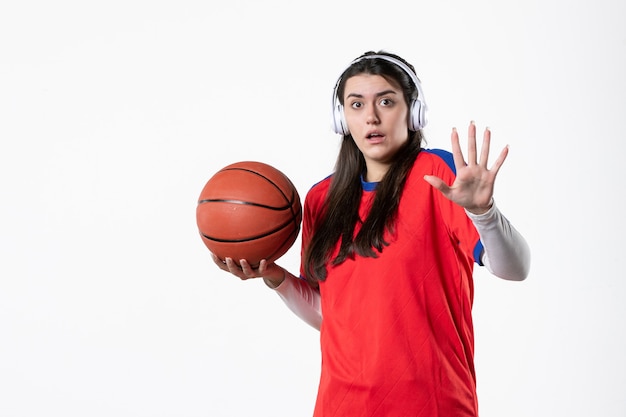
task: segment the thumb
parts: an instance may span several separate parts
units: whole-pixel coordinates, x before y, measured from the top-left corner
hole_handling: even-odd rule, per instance
[[[449,191],[450,187],[441,179],[438,177],[431,175],[424,175],[424,180],[430,184],[432,186],[440,191],[445,194]]]

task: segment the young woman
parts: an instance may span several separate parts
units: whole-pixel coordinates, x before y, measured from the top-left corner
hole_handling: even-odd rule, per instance
[[[322,369],[314,417],[445,417],[478,416],[473,356],[474,342],[472,315],[474,263],[485,265],[492,274],[508,280],[524,280],[528,274],[530,254],[525,241],[493,203],[494,180],[509,151],[506,147],[489,170],[487,165],[491,132],[486,128],[479,157],[476,148],[476,128],[473,122],[469,125],[467,162],[461,152],[457,130],[452,131],[452,153],[422,148],[425,104],[414,68],[396,54],[368,52],[351,63],[336,83],[333,99],[333,126],[344,137],[334,173],[313,186],[305,198],[302,232],[302,262],[299,278],[277,265],[263,261],[254,271],[244,259],[239,266],[231,259],[217,265],[242,279],[262,277],[297,315],[321,332]]]

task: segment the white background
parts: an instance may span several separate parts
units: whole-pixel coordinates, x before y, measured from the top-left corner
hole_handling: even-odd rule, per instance
[[[493,158],[506,143],[512,148],[496,184],[496,198],[502,211],[526,237],[533,251],[532,269],[527,282],[502,282],[482,269],[476,271],[475,326],[479,399],[482,416],[626,416],[626,351],[623,194],[624,115],[626,111],[626,4],[617,0],[435,1],[253,1],[89,1],[3,1],[0,13],[0,416],[311,416],[319,372],[318,333],[295,317],[261,281],[242,282],[214,267],[194,224],[196,200],[205,182],[221,167],[240,160],[258,160],[274,165],[292,178],[303,198],[309,187],[332,171],[339,138],[329,130],[330,98],[336,77],[351,60],[367,50],[385,49],[407,58],[418,70],[429,107],[428,146],[449,149],[449,132],[456,125],[463,133],[470,120],[493,129]],[[295,273],[299,267],[299,242],[278,262]]]

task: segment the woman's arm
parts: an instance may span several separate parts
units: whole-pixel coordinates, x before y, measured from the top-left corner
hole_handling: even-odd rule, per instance
[[[508,154],[508,146],[503,149],[490,170],[487,166],[490,146],[491,132],[487,127],[484,132],[482,149],[479,158],[476,143],[476,125],[471,121],[468,131],[468,157],[466,162],[460,147],[458,132],[454,128],[451,137],[454,162],[456,174],[453,184],[449,186],[442,179],[432,175],[427,175],[423,178],[441,192],[447,198],[464,208],[466,212],[473,222],[480,236],[484,249],[482,260],[490,272],[501,278],[509,280],[522,280],[527,277],[530,263],[530,252],[526,241],[500,212],[493,202],[494,185],[497,174]]]
[[[322,319],[320,297],[319,291],[310,286],[305,280],[297,278],[282,267],[274,263],[269,263],[265,260],[261,260],[260,264],[258,269],[253,269],[245,259],[240,260],[239,264],[235,263],[232,258],[226,258],[223,262],[212,254],[212,257],[216,265],[221,269],[234,275],[242,280],[258,278],[262,278],[266,285],[275,290],[288,307],[293,312],[304,321],[316,329],[320,329]]]
[[[284,269],[285,273],[284,279],[277,285],[272,280],[263,279],[267,286],[275,290],[288,308],[309,325],[319,330],[321,325],[322,317],[319,291],[313,288],[304,280],[296,277]]]
[[[494,202],[489,210],[482,214],[474,214],[466,210],[467,214],[474,224],[480,236],[484,249],[481,261],[491,273],[503,279],[518,281],[524,280],[528,276],[530,265],[530,250],[526,241],[523,237],[502,214],[496,206]]]

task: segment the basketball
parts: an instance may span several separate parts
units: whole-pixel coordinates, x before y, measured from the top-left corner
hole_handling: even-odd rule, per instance
[[[196,211],[196,221],[202,240],[208,249],[222,261],[228,256],[238,263],[242,259],[246,259],[254,269],[263,258],[272,263],[286,253],[294,243],[299,233],[302,219],[302,210],[301,201],[296,188],[287,176],[277,169],[265,163],[250,161],[242,161],[227,166],[221,169],[210,178],[200,193]]]

